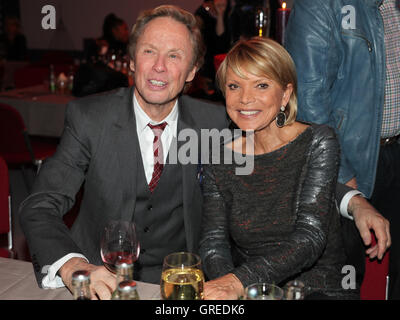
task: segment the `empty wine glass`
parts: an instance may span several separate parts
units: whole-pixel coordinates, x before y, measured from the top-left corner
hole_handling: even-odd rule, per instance
[[[101,256],[104,264],[109,271],[115,273],[116,271],[116,263],[121,260],[133,264],[138,259],[140,251],[140,244],[136,232],[134,223],[129,221],[118,221],[112,220],[105,228],[101,240]]]
[[[177,252],[169,255],[164,258],[163,269],[161,279],[161,297],[165,300],[203,300],[204,295],[203,291],[204,289],[204,275],[201,266],[201,260],[199,256],[192,253],[184,252]]]
[[[275,285],[266,283],[255,283],[247,287],[246,286],[244,299],[249,300],[282,300],[284,292],[281,288]]]

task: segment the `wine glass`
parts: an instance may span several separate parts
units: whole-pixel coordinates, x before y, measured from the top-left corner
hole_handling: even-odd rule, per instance
[[[204,275],[201,266],[201,260],[199,256],[195,254],[186,252],[177,252],[169,255],[164,258],[160,290],[161,288],[161,298],[164,300],[203,300],[204,296]]]
[[[140,244],[137,237],[134,223],[129,221],[112,220],[105,228],[101,240],[101,256],[104,264],[109,271],[115,273],[116,271],[116,263],[121,260],[133,264],[138,259],[140,251]]]
[[[247,300],[282,300],[284,294],[283,290],[279,287],[275,285],[266,283],[255,283],[247,287],[246,286],[244,299]]]

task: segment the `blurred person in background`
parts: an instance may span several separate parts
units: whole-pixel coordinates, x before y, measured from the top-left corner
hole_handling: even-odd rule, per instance
[[[107,15],[104,21],[103,26],[103,35],[101,39],[107,43],[109,50],[113,50],[116,52],[122,51],[125,55],[127,47],[129,40],[129,36],[130,32],[127,23],[116,15],[112,13]]]
[[[207,97],[212,99],[216,94],[215,81],[214,81],[216,73],[214,62],[214,56],[220,54],[228,52],[231,46],[231,33],[230,14],[231,8],[229,0],[205,0],[200,7],[196,10],[195,15],[199,23],[202,33],[206,49],[204,64],[197,75],[199,81],[197,82],[202,89],[203,93]]]
[[[128,69],[129,61],[127,50],[130,32],[126,22],[113,13],[109,13],[105,18],[103,24],[103,34],[101,38],[95,40],[91,39],[86,50],[87,63],[82,64],[75,75],[73,96],[81,97],[107,91],[122,87],[127,87],[133,85],[133,80]]]
[[[389,299],[400,299],[400,55],[400,0],[303,0],[294,2],[288,25],[285,44],[296,65],[298,76],[298,93],[299,97],[298,116],[300,120],[329,125],[335,129],[341,145],[341,160],[339,174],[339,181],[362,192],[390,223],[392,242],[389,259]],[[351,264],[356,266],[359,274],[364,271],[365,257],[363,253],[363,243],[358,239],[349,239],[354,246],[354,260]]]
[[[4,25],[4,34],[0,38],[0,51],[2,51],[2,56],[7,60],[11,60],[16,61],[23,60],[27,59],[27,44],[26,37],[22,33],[19,19],[13,16],[9,16],[5,18]]]
[[[99,38],[93,41],[88,45],[89,47],[87,50],[87,58],[109,55],[110,54],[117,54],[123,56],[127,54],[127,46],[129,42],[129,36],[130,32],[127,23],[123,20],[115,15],[114,13],[109,13],[105,18],[103,22],[102,31],[102,36]]]

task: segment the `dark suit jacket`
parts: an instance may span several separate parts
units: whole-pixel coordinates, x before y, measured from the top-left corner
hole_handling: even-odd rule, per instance
[[[66,109],[65,127],[60,144],[55,155],[44,163],[34,184],[32,193],[21,205],[20,210],[21,224],[27,239],[35,272],[39,285],[46,273],[41,272],[44,266],[50,265],[69,253],[82,253],[94,264],[101,265],[100,248],[100,240],[103,228],[110,219],[132,220],[135,209],[136,195],[136,178],[138,167],[136,162],[137,138],[136,124],[133,109],[133,88],[123,88],[111,93],[88,97],[71,102]],[[199,183],[197,178],[198,168],[197,164],[182,165],[183,201],[184,219],[187,247],[189,251],[197,251],[200,232],[202,199]],[[196,129],[200,138],[200,128],[214,128],[221,129],[227,126],[225,108],[183,96],[179,100],[178,130],[189,128]],[[62,217],[73,205],[76,193],[85,182],[84,193],[79,214],[70,231],[63,222]]]

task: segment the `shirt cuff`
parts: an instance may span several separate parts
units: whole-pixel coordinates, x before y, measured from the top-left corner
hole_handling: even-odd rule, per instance
[[[347,192],[342,199],[341,203],[340,204],[340,212],[342,216],[351,220],[354,220],[352,215],[348,213],[348,206],[349,202],[353,196],[360,195],[364,197],[365,197],[363,193],[357,190],[352,190],[348,192]]]
[[[89,262],[87,258],[81,254],[75,253],[70,253],[58,260],[48,268],[47,273],[47,274],[42,280],[42,288],[47,289],[53,289],[58,288],[66,286],[63,282],[61,277],[57,275],[58,270],[70,259],[75,257],[82,258]]]

